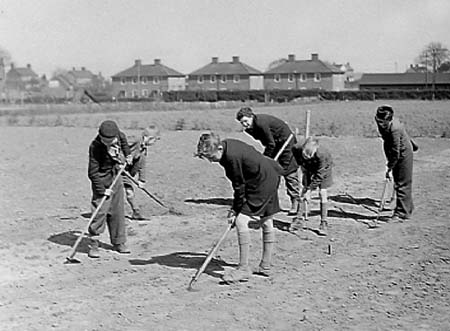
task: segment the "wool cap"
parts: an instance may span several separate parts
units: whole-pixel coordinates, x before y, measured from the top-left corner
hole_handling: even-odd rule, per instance
[[[392,106],[388,105],[382,105],[378,107],[376,113],[376,117],[377,119],[386,120],[392,120],[394,112]]]
[[[102,122],[99,128],[99,134],[103,137],[107,138],[111,138],[115,137],[119,135],[119,129],[116,123],[117,122],[115,122],[111,120],[107,120],[103,122]]]

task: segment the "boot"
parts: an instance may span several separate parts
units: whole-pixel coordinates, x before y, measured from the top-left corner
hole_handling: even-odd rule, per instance
[[[257,268],[254,274],[257,275],[264,277],[270,277],[271,273],[270,267],[269,266],[265,266],[261,264],[257,267]]]
[[[224,273],[223,280],[224,282],[228,283],[247,282],[249,279],[251,275],[251,271],[248,266],[241,266],[241,264],[238,268],[230,270],[228,270]]]
[[[91,237],[91,243],[89,246],[88,257],[93,258],[100,258],[99,244],[99,240]]]
[[[299,207],[299,201],[296,199],[291,199],[291,206],[290,210],[289,210],[287,215],[289,216],[293,216],[297,214]]]
[[[319,234],[325,236],[327,235],[328,228],[328,224],[327,219],[328,209],[327,202],[322,202],[320,203],[321,219],[319,227]]]
[[[127,245],[124,243],[120,243],[122,244],[115,244],[113,245],[113,249],[117,252],[121,254],[130,254],[131,252]]]
[[[291,225],[290,229],[293,233],[294,232],[301,230],[306,229],[306,227],[305,220],[303,216],[299,217],[295,217],[292,224]]]

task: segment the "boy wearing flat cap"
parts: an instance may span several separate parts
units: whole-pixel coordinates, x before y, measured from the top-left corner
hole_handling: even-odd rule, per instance
[[[398,119],[394,118],[394,111],[392,107],[388,105],[382,105],[377,108],[375,119],[379,132],[383,141],[383,147],[387,162],[386,178],[390,179],[392,174],[394,182],[394,189],[396,196],[396,204],[393,215],[391,220],[402,222],[409,219],[414,209],[412,197],[413,152],[418,150],[416,143],[410,138],[405,129]]]
[[[107,120],[101,123],[97,137],[90,143],[89,152],[88,175],[91,182],[92,194],[92,207],[95,209],[105,195],[108,197],[89,227],[89,234],[92,239],[92,244],[88,253],[88,257],[95,258],[100,257],[98,236],[104,232],[106,226],[108,227],[111,243],[115,251],[124,254],[131,253],[126,245],[126,237],[124,211],[124,191],[122,179],[120,177],[114,187],[110,187],[120,167],[126,161],[131,162],[130,151],[125,134],[120,131],[116,123],[110,120]]]
[[[233,139],[220,140],[219,136],[212,132],[201,134],[198,144],[196,156],[219,164],[224,168],[226,176],[231,182],[234,191],[232,208],[229,213],[229,221],[234,223],[237,229],[239,249],[239,267],[231,272],[226,272],[223,277],[224,281],[228,283],[243,281],[247,281],[251,273],[249,266],[249,256],[250,236],[248,223],[252,218],[257,217],[262,230],[263,247],[261,260],[258,268],[254,273],[267,277],[269,276],[275,236],[273,225],[273,215],[280,211],[277,191],[282,170],[278,163],[260,153],[253,147],[241,141]]]
[[[127,138],[128,145],[130,149],[132,162],[125,169],[132,177],[137,179],[139,188],[143,188],[145,186],[146,178],[146,159],[148,147],[154,144],[160,137],[160,131],[156,126],[150,125],[142,131],[140,135],[128,135]],[[135,202],[134,198],[135,196],[135,188],[133,182],[127,175],[123,175],[123,182],[125,190],[126,199],[132,210],[131,219],[140,220],[146,219],[142,215],[139,208]]]

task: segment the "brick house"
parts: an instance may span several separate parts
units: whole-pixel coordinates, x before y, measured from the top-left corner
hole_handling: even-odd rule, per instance
[[[138,58],[133,66],[118,73],[112,76],[112,82],[113,96],[120,98],[145,98],[158,95],[164,91],[168,91],[185,90],[185,75],[162,64],[160,59],[155,59],[154,64],[144,65]]]
[[[262,72],[240,61],[239,56],[233,56],[231,62],[219,62],[218,57],[212,57],[211,63],[189,74],[187,84],[189,90],[256,90],[264,88]]]
[[[433,73],[426,72],[424,73],[366,73],[362,75],[359,85],[360,90],[376,90],[399,89],[409,89],[414,90],[429,89],[433,88],[433,83],[436,89],[450,89],[450,73],[436,73],[434,76]]]
[[[36,94],[40,93],[43,87],[45,82],[39,78],[39,77],[33,70],[30,64],[25,67],[17,67],[11,62],[10,70],[6,73],[4,85],[5,95],[7,99],[17,99],[22,98]]]
[[[319,89],[335,91],[339,91],[344,90],[345,77],[343,72],[335,66],[326,63],[320,60],[318,54],[313,53],[310,60],[296,60],[294,53],[289,55],[287,61],[279,65],[264,72],[264,85],[266,90],[283,89]]]

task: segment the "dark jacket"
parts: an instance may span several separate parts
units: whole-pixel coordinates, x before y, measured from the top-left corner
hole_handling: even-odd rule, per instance
[[[382,137],[383,141],[383,146],[384,150],[387,160],[387,168],[392,169],[400,162],[406,158],[410,158],[412,154],[413,150],[411,139],[407,133],[403,125],[399,121],[398,119],[394,118],[391,122],[386,130],[384,130],[379,126],[379,131]]]
[[[101,141],[98,135],[91,143],[89,149],[88,177],[91,181],[93,193],[97,195],[103,195],[105,191],[111,184],[117,171],[118,161],[112,158],[109,154],[105,145]],[[130,151],[125,134],[122,132],[119,133],[119,140],[121,151],[126,158],[130,154]]]
[[[280,119],[271,115],[263,114],[259,114],[253,116],[253,123],[252,127],[244,130],[255,139],[260,141],[265,148],[263,154],[273,159],[274,159],[278,152],[282,147],[285,142],[292,133],[288,125]],[[278,159],[279,164],[283,167],[285,171],[284,176],[297,170],[298,166],[292,155],[291,148],[296,142],[296,138],[294,134],[293,137],[288,145]]]
[[[233,209],[238,214],[245,203],[249,204],[254,209],[262,208],[267,201],[271,198],[278,189],[279,177],[283,171],[279,164],[273,160],[264,156],[253,147],[241,141],[233,139],[226,139],[222,141],[223,149],[223,154],[219,164],[224,167],[227,178],[231,181],[234,192]]]
[[[319,187],[325,189],[331,186],[333,182],[332,175],[333,160],[329,151],[325,148],[321,146],[318,147],[316,152],[311,159],[305,159],[302,154],[302,145],[295,145],[292,150],[292,151],[297,162],[301,167],[303,172],[303,185],[312,190],[313,190]]]

